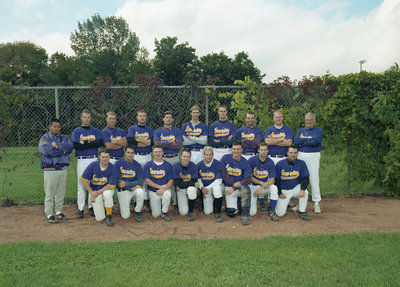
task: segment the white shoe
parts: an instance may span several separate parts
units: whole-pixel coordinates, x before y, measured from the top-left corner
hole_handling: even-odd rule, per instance
[[[295,212],[297,212],[299,209],[299,205],[297,204],[296,206],[292,207],[292,211]]]
[[[320,214],[321,212],[320,206],[318,205],[314,205],[314,213],[316,214]]]

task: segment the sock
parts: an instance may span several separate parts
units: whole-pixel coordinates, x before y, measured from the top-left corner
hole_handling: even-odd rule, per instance
[[[276,206],[277,202],[277,200],[272,200],[271,198],[270,203],[270,211],[275,211]]]
[[[106,215],[111,215],[112,213],[112,207],[105,207],[106,213]]]
[[[216,213],[221,213],[222,205],[223,198],[222,197],[220,198],[215,198],[214,200]]]
[[[314,204],[315,206],[319,206],[319,202],[315,202]]]
[[[264,203],[264,198],[259,198],[259,203],[262,204]]]
[[[241,197],[238,197],[237,200],[237,207],[240,211],[241,207]]]
[[[195,199],[193,200],[189,200],[189,212],[191,212],[192,214],[195,204],[196,200]]]

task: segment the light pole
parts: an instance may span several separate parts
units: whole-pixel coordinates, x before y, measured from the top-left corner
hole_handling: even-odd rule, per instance
[[[366,63],[368,61],[366,60],[361,60],[359,61],[360,65],[360,73],[362,70],[362,65]]]

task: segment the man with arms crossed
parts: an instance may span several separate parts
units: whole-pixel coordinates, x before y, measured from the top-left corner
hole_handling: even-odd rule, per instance
[[[106,115],[106,120],[107,126],[101,132],[102,137],[104,146],[110,151],[110,163],[114,164],[118,160],[122,158],[124,154],[123,148],[127,145],[127,140],[125,131],[119,128],[116,128],[116,124],[117,120],[115,112],[109,111]]]

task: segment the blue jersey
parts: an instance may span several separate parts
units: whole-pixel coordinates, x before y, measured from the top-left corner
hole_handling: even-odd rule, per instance
[[[134,126],[129,127],[127,137],[132,137],[136,139],[148,139],[152,140],[153,138],[154,130],[147,126],[132,125]],[[137,147],[135,151],[135,154],[142,155],[146,155],[152,153],[152,148],[150,144],[149,146],[145,147]]]
[[[309,176],[309,172],[307,168],[306,163],[302,160],[297,159],[294,165],[290,165],[288,159],[286,159],[278,162],[276,166],[276,178],[279,178],[280,180],[281,189],[289,190],[292,189],[301,183],[301,179],[305,177]]]
[[[174,143],[177,141],[183,141],[183,135],[181,130],[175,127],[170,127],[172,128],[168,130],[163,127],[159,127],[161,128],[156,129],[154,133],[154,141],[159,141],[163,142]],[[177,155],[179,152],[179,150],[175,150],[166,148],[164,148],[164,155],[170,155],[172,154]]]
[[[101,133],[100,132],[97,128],[91,127],[82,127],[82,126],[73,130],[71,138],[71,141],[76,143],[91,142],[97,140],[102,139]],[[91,155],[97,156],[98,154],[98,150],[97,146],[92,148],[86,149],[76,149],[75,152],[75,156],[93,156]]]
[[[209,136],[217,140],[227,140],[230,135],[231,137],[231,134],[234,138],[236,135],[236,127],[229,121],[219,121],[219,120],[214,122],[210,125],[209,132]],[[222,144],[222,147],[229,147],[227,146],[223,146]],[[228,146],[231,147],[231,145]]]
[[[278,128],[273,125],[274,126],[268,127],[265,131],[264,139],[265,137],[266,139],[269,135],[273,139],[283,139],[287,140],[289,139],[293,139],[293,132],[291,128],[285,125],[280,128]],[[287,153],[288,147],[281,146],[275,145],[269,145],[268,150],[268,155],[273,156],[280,155],[286,157]]]
[[[113,189],[117,183],[117,171],[113,164],[109,163],[106,170],[102,171],[100,167],[100,161],[95,161],[91,163],[85,170],[81,178],[82,179],[89,181],[90,186],[94,192],[101,189],[106,185],[110,186],[110,189]]]
[[[69,155],[73,149],[73,144],[66,135],[56,135],[49,132],[42,136],[39,142],[39,149],[41,157],[40,165],[42,169],[51,169],[58,170],[62,169],[70,164],[70,160]]]
[[[136,181],[139,179],[143,179],[144,175],[144,174],[143,170],[141,166],[137,161],[133,160],[132,162],[129,162],[124,158],[121,159],[115,162],[115,166],[118,172],[118,178],[121,179],[126,182],[131,182]]]
[[[236,139],[240,141],[245,140],[253,141],[257,139],[261,140],[256,144],[258,145],[260,141],[261,142],[263,137],[262,132],[262,130],[256,126],[254,126],[250,128],[246,126],[242,126],[236,133]],[[256,153],[257,155],[257,146],[253,146],[255,147],[243,148],[243,153]]]
[[[224,155],[221,161],[221,165],[222,165],[224,171],[226,171],[229,176],[235,181],[233,182],[241,182],[244,178],[251,177],[251,169],[249,164],[247,160],[243,157],[238,161],[234,161],[232,154],[228,154]],[[224,181],[224,184],[228,187],[232,187],[232,185],[230,185]]]
[[[221,163],[217,160],[214,159],[209,167],[205,164],[203,160],[197,164],[199,179],[200,177],[204,186],[207,186],[211,184],[217,179],[222,179],[221,171],[222,169]]]
[[[268,158],[263,162],[260,160],[258,155],[251,157],[248,161],[250,165],[250,167],[252,171],[252,177],[263,182],[267,182],[269,178],[275,178],[276,176],[275,166],[273,161],[269,158]]]
[[[304,152],[320,152],[321,150],[322,136],[322,131],[321,129],[317,127],[313,127],[312,129],[302,128],[297,131],[294,141],[295,144],[299,146],[299,151]]]
[[[198,137],[203,136],[207,137],[208,135],[208,126],[205,124],[200,122],[194,126],[192,122],[188,122],[183,124],[181,129],[183,134],[183,136]],[[203,149],[204,145],[197,143],[193,144],[184,146],[190,150],[190,151],[194,149],[196,150]]]
[[[185,171],[183,168],[181,162],[178,162],[173,165],[173,178],[176,179],[180,179],[185,182],[191,181],[193,179],[197,179],[198,177],[198,170],[196,164],[190,161],[187,169]]]
[[[101,132],[101,134],[103,139],[103,143],[109,142],[110,143],[112,139],[119,140],[123,139],[121,138],[126,138],[126,134],[124,130],[117,128],[112,129],[108,127],[105,127]],[[124,153],[122,146],[121,148],[120,148],[116,150],[109,149],[111,158],[112,157],[123,157]]]
[[[155,161],[151,161],[147,163],[146,163],[144,167],[144,178],[149,179],[155,183],[159,185],[163,185],[168,183],[169,180],[173,179],[172,166],[167,161],[163,161],[163,163],[159,165],[154,162]],[[148,189],[151,191],[155,192],[158,190],[148,185]]]

